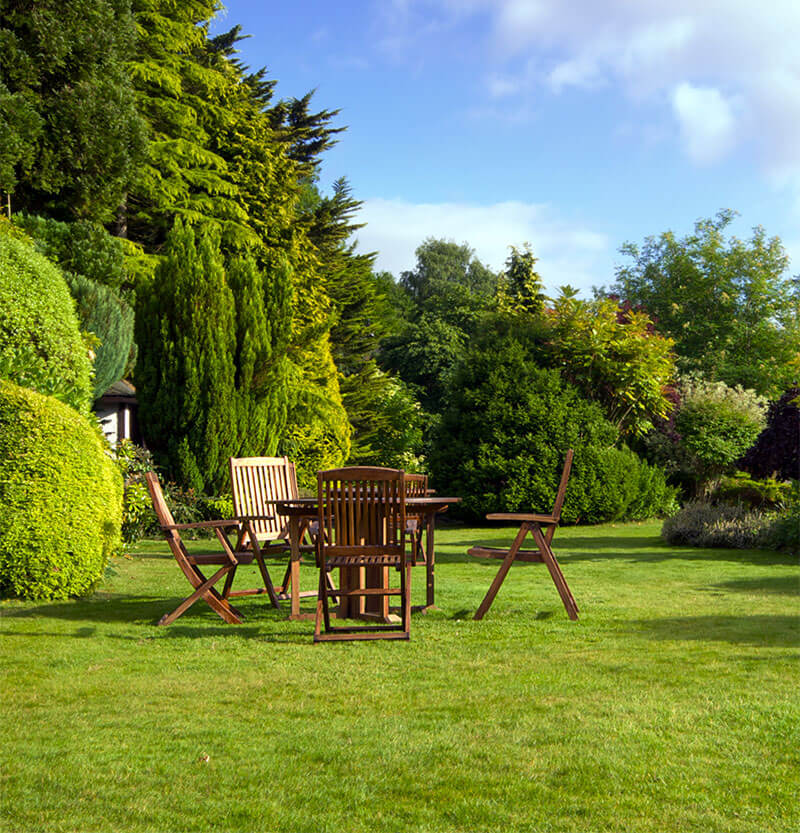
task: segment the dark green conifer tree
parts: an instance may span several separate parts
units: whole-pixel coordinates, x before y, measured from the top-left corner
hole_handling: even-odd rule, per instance
[[[129,0],[17,0],[0,5],[0,190],[12,193],[12,207],[65,219],[84,218],[108,221],[115,213],[138,168],[145,146],[144,124],[137,109],[130,78],[124,64],[137,37]]]
[[[235,388],[235,358],[234,297],[227,283],[219,247],[219,232],[206,226],[196,231],[178,219],[166,242],[164,258],[157,269],[152,284],[140,291],[137,319],[137,338],[140,349],[136,378],[140,396],[140,416],[147,443],[171,476],[187,487],[216,494],[226,487],[228,458],[238,451],[239,403]]]

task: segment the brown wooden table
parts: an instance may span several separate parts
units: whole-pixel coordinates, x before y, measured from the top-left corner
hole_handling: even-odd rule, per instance
[[[291,582],[291,600],[290,619],[307,619],[314,618],[314,614],[300,614],[299,576],[300,556],[300,534],[303,521],[318,518],[318,502],[316,496],[276,502],[277,512],[289,518],[289,531]],[[409,514],[423,515],[425,523],[426,538],[425,547],[426,586],[426,603],[422,609],[426,610],[434,606],[435,592],[435,559],[434,540],[435,518],[436,514],[446,510],[448,506],[458,503],[461,499],[457,497],[427,496],[425,497],[406,497],[406,509]]]

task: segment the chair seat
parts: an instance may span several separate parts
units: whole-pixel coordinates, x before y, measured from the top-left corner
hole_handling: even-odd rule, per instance
[[[197,553],[191,552],[188,556],[189,563],[200,565],[224,565],[230,563],[224,554],[210,552],[208,553]],[[235,556],[239,565],[244,565],[251,564],[254,559],[254,554],[250,549],[243,551],[236,551]]]
[[[480,558],[499,559],[503,559],[509,554],[510,550],[506,549],[485,547],[473,547],[468,550],[468,555]],[[516,561],[541,563],[543,560],[540,551],[536,550],[518,550],[515,559]]]
[[[492,513],[486,515],[487,520],[506,520],[518,522],[533,522],[543,524],[557,524],[559,519],[552,515],[542,514],[518,513]]]

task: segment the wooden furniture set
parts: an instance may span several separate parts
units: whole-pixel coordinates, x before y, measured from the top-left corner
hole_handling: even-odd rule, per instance
[[[194,590],[174,611],[162,617],[158,624],[169,625],[201,598],[228,623],[241,623],[241,613],[228,601],[231,597],[265,593],[276,608],[281,600],[290,600],[290,618],[315,618],[314,642],[349,639],[409,639],[411,567],[420,563],[426,567],[426,608],[434,606],[434,537],[435,515],[460,499],[431,495],[426,477],[378,467],[354,467],[318,472],[317,498],[299,498],[294,465],[285,457],[232,458],[230,463],[235,519],[176,525],[167,506],[155,473],[145,475],[158,520],[172,553]],[[550,545],[560,517],[573,457],[572,449],[567,454],[553,509],[549,514],[498,513],[487,515],[488,520],[520,522],[520,528],[509,550],[476,546],[467,552],[475,557],[503,559],[500,568],[474,618],[479,620],[486,614],[514,561],[536,561],[546,564],[570,618],[577,619],[578,609]],[[213,529],[221,549],[202,553],[187,550],[180,536],[181,529]],[[299,591],[299,570],[303,554],[313,552],[319,572],[318,591]],[[256,563],[263,585],[249,590],[232,590],[238,565]],[[281,584],[274,585],[263,557],[288,550],[290,557]],[[300,598],[317,596],[316,614],[300,613]],[[332,625],[333,618],[367,620],[367,625]],[[528,533],[534,538],[536,550],[520,549]],[[200,567],[218,567],[208,579]],[[390,599],[399,601],[399,617],[393,612]],[[338,590],[330,574],[335,568],[339,574]],[[215,586],[224,579],[221,594]],[[396,586],[392,586],[392,575],[397,574]]]

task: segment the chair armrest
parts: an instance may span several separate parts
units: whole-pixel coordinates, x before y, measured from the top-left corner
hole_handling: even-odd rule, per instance
[[[558,523],[557,519],[550,515],[511,513],[494,513],[485,515],[487,520],[508,520],[524,522],[525,521],[552,524]]]
[[[242,515],[238,516],[239,521],[246,521],[271,520],[276,520],[276,515],[263,515],[260,514],[256,515]]]
[[[211,528],[239,527],[242,522],[238,519],[227,519],[223,520],[211,520],[199,522],[165,525],[160,526],[163,529],[173,529],[177,530]]]

